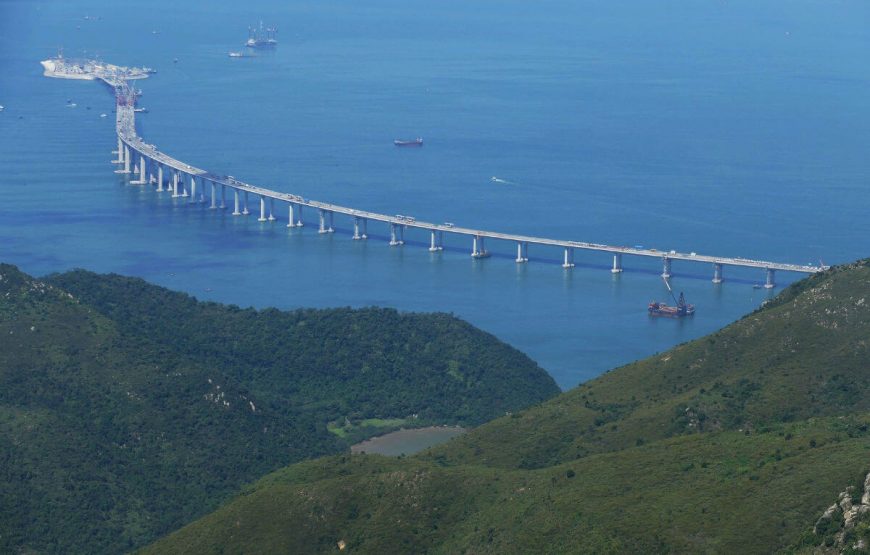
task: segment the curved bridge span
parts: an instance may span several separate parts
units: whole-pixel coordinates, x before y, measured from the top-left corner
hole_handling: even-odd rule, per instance
[[[128,79],[146,77],[141,71],[113,66],[87,65],[87,77],[81,77],[81,65],[77,66],[75,76],[65,73],[63,66],[54,66],[49,70],[48,62],[42,62],[46,69],[45,75],[52,77],[101,80],[115,90],[116,104],[117,159],[112,162],[120,165],[116,173],[132,174],[131,184],[155,185],[158,192],[168,191],[174,197],[191,198],[193,202],[208,203],[210,209],[227,209],[229,194],[234,216],[250,215],[249,202],[251,195],[258,204],[259,221],[276,221],[276,201],[287,210],[287,227],[301,227],[303,208],[316,210],[319,217],[319,233],[332,233],[335,213],[353,219],[354,240],[366,240],[369,221],[388,224],[390,232],[390,246],[404,245],[404,229],[413,228],[430,232],[429,250],[435,252],[443,250],[444,233],[465,236],[471,241],[471,256],[478,259],[490,256],[485,246],[486,239],[516,243],[518,264],[528,262],[528,245],[539,245],[563,249],[563,268],[573,268],[575,250],[596,251],[610,254],[613,258],[612,273],[623,271],[623,256],[635,256],[661,259],[662,277],[668,278],[671,274],[671,264],[673,260],[711,264],[714,284],[723,282],[723,266],[756,268],[766,270],[766,289],[775,287],[775,271],[781,271],[810,274],[825,270],[826,266],[801,265],[732,257],[725,257],[641,248],[635,248],[497,232],[421,221],[408,217],[387,215],[304,198],[297,195],[270,190],[240,181],[231,176],[222,175],[189,165],[160,151],[137,135],[135,120],[137,92],[130,86]]]

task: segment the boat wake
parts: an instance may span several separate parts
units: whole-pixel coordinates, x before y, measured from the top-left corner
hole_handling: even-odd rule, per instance
[[[510,185],[519,185],[518,183],[508,180],[504,179],[494,176],[493,175],[490,179],[491,182],[496,183]]]

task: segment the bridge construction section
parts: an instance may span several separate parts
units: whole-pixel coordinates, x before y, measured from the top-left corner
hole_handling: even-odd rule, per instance
[[[490,256],[485,244],[492,241],[508,242],[516,245],[516,263],[529,262],[529,245],[562,249],[562,266],[567,269],[574,267],[574,254],[576,250],[606,253],[612,257],[612,273],[622,272],[624,257],[643,257],[659,259],[662,265],[662,278],[670,278],[673,261],[708,264],[712,266],[712,283],[722,283],[724,266],[762,269],[766,273],[765,288],[774,288],[776,271],[811,274],[825,270],[827,266],[801,265],[733,257],[726,257],[635,247],[615,246],[581,241],[547,238],[462,227],[447,223],[431,223],[400,215],[392,216],[304,198],[298,195],[267,189],[187,164],[160,151],[137,134],[135,120],[137,99],[140,93],[130,85],[130,79],[142,79],[154,70],[113,66],[91,62],[75,65],[75,75],[69,75],[65,64],[50,60],[42,63],[49,77],[102,80],[115,91],[116,107],[117,158],[113,162],[118,165],[117,173],[130,175],[132,184],[155,186],[157,192],[167,192],[174,198],[187,198],[194,202],[207,204],[210,210],[232,209],[232,216],[249,216],[254,210],[260,222],[274,222],[280,218],[276,208],[286,215],[287,228],[304,226],[303,209],[317,212],[319,233],[333,233],[335,214],[352,220],[354,240],[367,240],[369,221],[388,226],[391,246],[398,247],[404,244],[405,229],[415,229],[429,233],[429,250],[436,253],[444,249],[444,235],[465,236],[470,243],[472,257],[480,259]]]

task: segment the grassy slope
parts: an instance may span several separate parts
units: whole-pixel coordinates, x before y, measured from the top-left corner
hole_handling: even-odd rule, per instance
[[[350,552],[377,553],[431,552],[436,553],[663,552],[766,553],[791,541],[844,484],[852,483],[866,468],[870,449],[866,429],[867,416],[850,420],[820,419],[812,423],[791,424],[765,433],[720,432],[670,439],[616,453],[601,454],[539,470],[507,470],[475,465],[441,466],[422,459],[389,459],[377,456],[335,457],[293,465],[260,481],[223,508],[149,547],[142,553],[333,553],[339,540],[347,541]]]
[[[864,262],[804,280],[788,289],[765,308],[710,336],[678,347],[662,355],[621,368],[539,406],[489,423],[442,447],[410,459],[392,460],[369,456],[325,459],[291,467],[269,476],[222,509],[157,543],[148,553],[274,551],[329,552],[341,538],[357,552],[644,552],[649,551],[766,553],[789,545],[843,488],[868,470],[870,396],[866,387],[870,376],[870,267]]]
[[[341,450],[345,445],[326,429],[326,423],[352,405],[365,417],[407,412],[403,392],[416,399],[455,378],[437,371],[442,357],[459,361],[478,382],[489,384],[502,369],[510,376],[502,389],[478,396],[479,383],[465,384],[442,404],[434,395],[427,407],[429,417],[459,420],[498,414],[527,395],[527,404],[555,385],[532,361],[487,335],[447,315],[400,315],[394,311],[258,312],[201,303],[138,280],[80,272],[38,281],[7,265],[0,265],[0,552],[32,549],[39,552],[121,552],[148,542],[215,507],[240,486],[290,462]],[[372,390],[388,374],[412,367],[384,398],[373,397],[378,409],[369,415],[353,389]],[[356,340],[376,325],[382,363],[361,357],[355,369],[349,361],[367,345]],[[258,352],[262,331],[276,334],[279,348]],[[414,341],[425,328],[437,352],[423,353]],[[357,371],[364,362],[370,365],[366,373],[354,377],[345,389],[339,387],[345,374]],[[310,339],[303,332],[280,333],[288,322],[316,333]],[[306,361],[285,374],[281,357],[295,358]],[[289,381],[306,385],[287,394]],[[211,319],[228,328],[206,327]],[[528,374],[532,380],[513,380]]]

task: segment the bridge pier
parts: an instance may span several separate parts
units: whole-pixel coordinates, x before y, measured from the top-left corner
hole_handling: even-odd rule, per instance
[[[245,215],[249,215],[250,213],[248,209],[248,191],[244,191],[243,207],[242,214]]]
[[[574,249],[570,247],[566,247],[564,250],[564,258],[562,267],[566,269],[573,268],[575,266],[574,261]]]
[[[216,185],[214,181],[210,181],[211,188],[210,203],[210,209],[213,210],[217,209],[216,196]]]
[[[137,154],[137,159],[138,163],[134,169],[135,179],[130,183],[135,184],[145,184],[145,167],[146,161],[145,156],[141,154]]]
[[[157,164],[158,168],[157,188],[157,192],[162,192],[164,191],[163,184],[163,165],[159,163]]]
[[[524,263],[528,262],[528,242],[517,242],[517,254],[516,263]]]
[[[354,229],[353,240],[362,240],[367,239],[367,234],[365,229],[367,220],[361,217],[355,216],[354,219]]]
[[[288,222],[287,227],[303,227],[302,216],[302,210],[301,206],[298,206],[298,220],[294,216],[294,203],[288,203]]]
[[[130,154],[129,147],[121,141],[120,146],[118,163],[121,165],[115,172],[121,174],[130,174]]]
[[[400,246],[404,244],[403,237],[403,226],[392,222],[390,224],[390,246]]]
[[[274,215],[274,198],[270,198],[269,214],[268,219],[270,221],[275,221],[276,219]]]
[[[485,258],[489,256],[489,254],[485,247],[485,238],[482,236],[476,235],[473,237],[472,254],[472,258]]]
[[[775,270],[770,268],[766,268],[766,280],[764,288],[768,289],[772,289],[776,286],[775,283]]]
[[[232,214],[234,216],[241,216],[240,207],[240,197],[238,189],[233,188],[234,198],[234,210]]]
[[[118,145],[117,150],[112,153],[117,154],[117,158],[110,163],[117,164],[123,164],[123,143],[119,135],[118,138]]]
[[[319,211],[319,228],[318,233],[322,234],[335,232],[332,226],[333,222],[333,212],[321,209]],[[327,217],[328,219],[328,225],[327,222]]]
[[[220,209],[226,209],[226,185],[222,183],[221,188],[221,202],[219,206]]]
[[[667,279],[671,277],[671,260],[667,257],[663,257],[663,271],[661,275],[662,278]]]
[[[259,222],[263,222],[267,221],[265,213],[266,211],[266,204],[265,197],[261,195],[259,203],[260,203],[260,216],[258,219]]]
[[[714,263],[714,273],[712,283],[717,284],[722,283],[723,279],[722,264],[718,263]]]
[[[191,175],[190,178],[190,195],[191,201],[189,202],[193,203],[197,202],[196,193],[196,180],[195,176]]]
[[[140,153],[137,153],[138,163],[134,166],[133,173],[137,174],[137,179],[130,181],[130,184],[139,185],[146,183],[145,178],[145,169],[146,159],[144,155]]]
[[[177,170],[173,170],[172,192],[172,198],[176,198],[179,196],[178,193],[178,187],[179,177],[178,172]]]
[[[430,230],[430,244],[429,251],[434,252],[443,251],[443,231],[435,230]]]
[[[613,265],[611,271],[614,274],[623,272],[622,261],[622,253],[617,253],[613,255]]]

